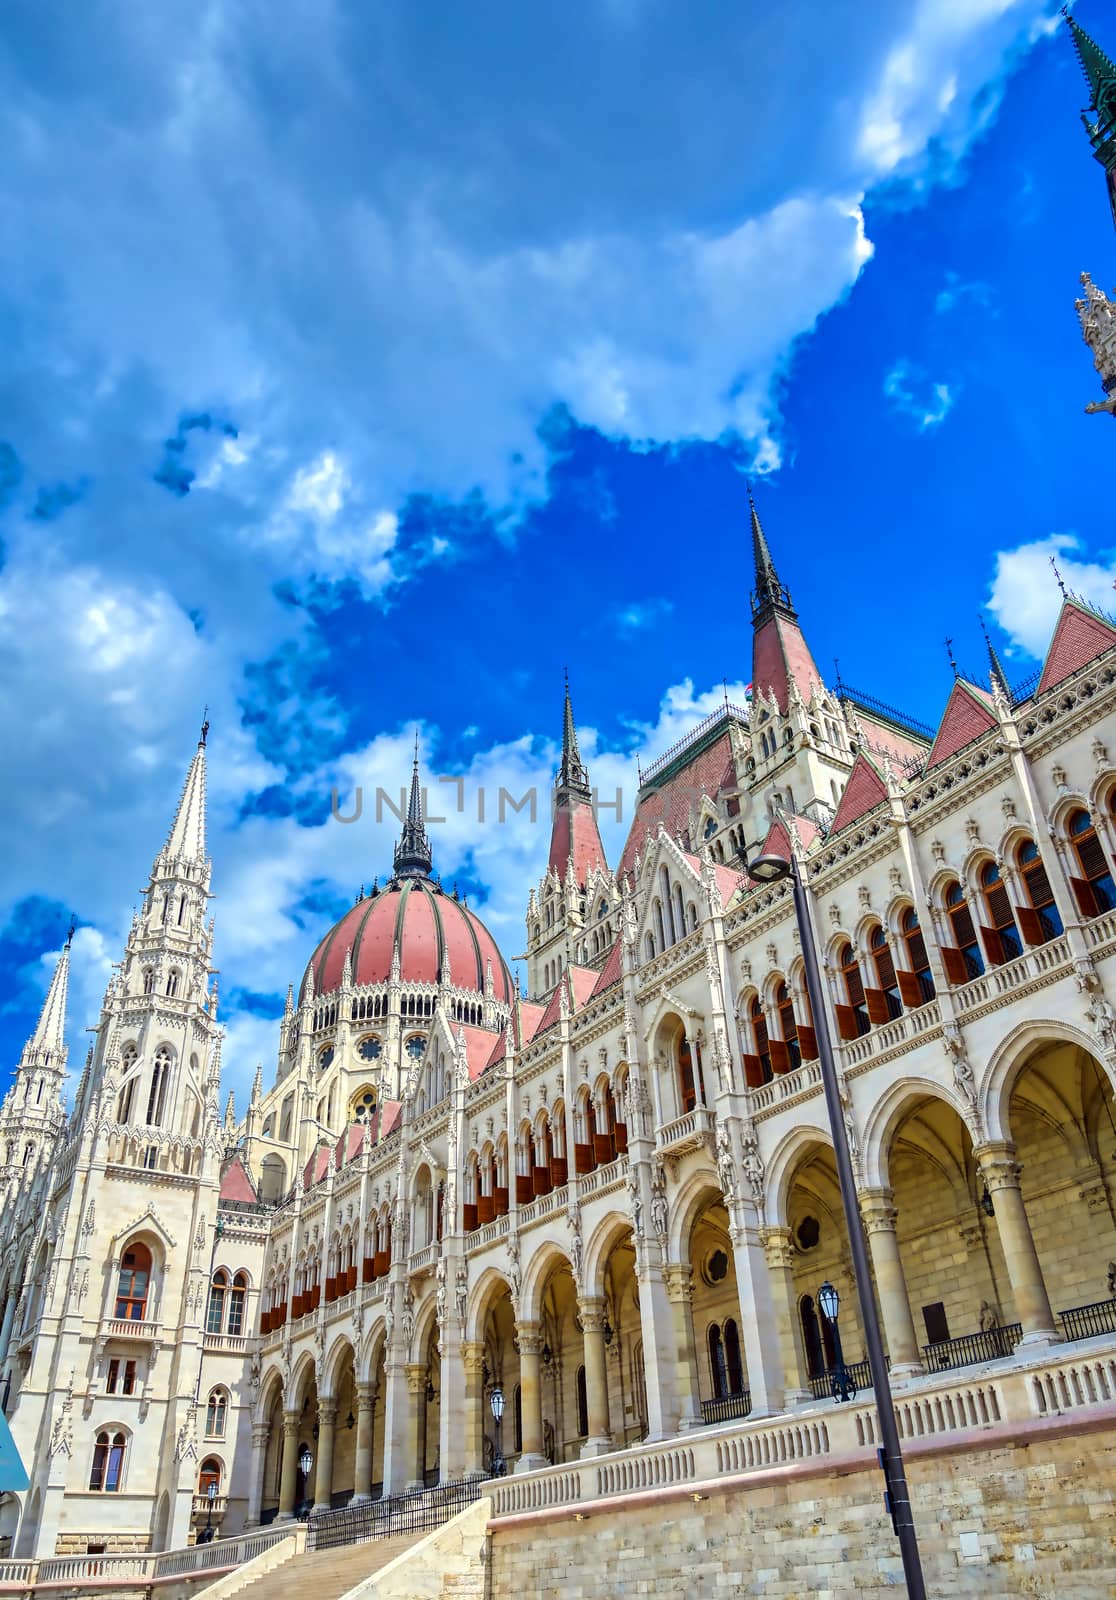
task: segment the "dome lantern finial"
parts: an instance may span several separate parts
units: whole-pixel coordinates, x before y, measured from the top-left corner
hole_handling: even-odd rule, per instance
[[[432,853],[424,822],[418,752],[418,732],[416,728],[412,776],[407,810],[399,842],[395,849],[393,861],[396,877],[429,877],[432,870]]]

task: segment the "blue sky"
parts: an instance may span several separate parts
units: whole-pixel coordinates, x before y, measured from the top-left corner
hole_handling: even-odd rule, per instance
[[[404,779],[415,726],[432,771],[464,778],[465,809],[434,829],[437,864],[469,889],[510,957],[520,950],[526,897],[546,861],[545,821],[478,822],[475,793],[548,784],[567,663],[595,780],[631,797],[635,752],[653,755],[749,673],[749,559],[742,476],[754,472],[763,518],[821,666],[934,722],[949,690],[945,640],[979,670],[981,608],[1020,678],[1043,646],[1057,598],[1046,559],[1057,548],[1070,581],[1103,602],[1112,588],[1111,423],[1082,411],[1099,390],[1072,308],[1082,268],[1108,286],[1116,251],[1102,180],[1078,120],[1085,84],[1047,0],[792,0],[778,8],[716,0],[586,0],[560,13],[489,0],[465,12],[452,3],[167,5],[154,12],[105,0],[79,14],[47,4],[10,6],[0,41],[0,205],[21,224],[0,234],[0,695],[7,749],[0,884],[0,1062],[14,1064],[72,909],[77,916],[71,1032],[74,1070],[208,704],[215,908],[229,1079],[243,1093],[259,1058],[272,1065],[275,1009],[333,915],[388,862],[393,818],[375,821],[371,795]],[[369,797],[358,826],[329,821],[330,791]],[[1116,51],[1116,17],[1082,0],[1079,19]]]

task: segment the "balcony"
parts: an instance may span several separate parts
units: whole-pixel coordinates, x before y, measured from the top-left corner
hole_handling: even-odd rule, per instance
[[[143,1319],[105,1318],[102,1323],[102,1333],[105,1338],[122,1339],[137,1342],[161,1342],[162,1335],[161,1324]]]
[[[934,1372],[976,1365],[1010,1357],[1023,1334],[1020,1323],[1012,1323],[930,1344],[923,1347],[927,1371]]]
[[[1116,1331],[1116,1300],[1110,1300],[1064,1310],[1059,1313],[1065,1339],[1070,1342],[1096,1337]]]
[[[711,1425],[746,1418],[751,1410],[751,1399],[749,1390],[745,1389],[737,1393],[702,1401],[701,1406],[702,1418],[707,1425]]]
[[[206,1354],[224,1354],[240,1356],[245,1355],[249,1348],[248,1336],[206,1332],[203,1337],[203,1348]]]
[[[714,1115],[705,1105],[698,1105],[659,1129],[657,1139],[659,1149],[663,1151],[669,1150],[677,1154],[707,1146],[711,1149],[714,1135]]]
[[[192,1511],[195,1519],[208,1520],[211,1506],[213,1523],[218,1523],[223,1517],[228,1507],[228,1496],[224,1494],[218,1494],[211,1502],[207,1495],[195,1494],[192,1501]]]

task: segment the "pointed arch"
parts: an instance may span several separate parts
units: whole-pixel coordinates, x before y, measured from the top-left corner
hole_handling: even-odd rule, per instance
[[[865,1186],[871,1188],[891,1188],[889,1172],[890,1151],[899,1127],[919,1104],[932,1100],[940,1101],[955,1112],[974,1144],[979,1144],[979,1138],[971,1122],[968,1109],[955,1094],[940,1083],[928,1078],[905,1077],[892,1084],[874,1104],[867,1117],[862,1144]]]
[[[542,1296],[547,1280],[556,1268],[564,1267],[572,1273],[572,1265],[566,1252],[553,1242],[548,1240],[541,1242],[532,1255],[525,1274],[520,1299],[520,1321],[539,1321],[542,1314]]]
[[[1017,1079],[1033,1053],[1040,1047],[1058,1042],[1074,1045],[1096,1060],[1107,1075],[1110,1088],[1116,1091],[1112,1070],[1093,1038],[1069,1023],[1047,1017],[1023,1021],[1011,1030],[993,1051],[978,1089],[980,1108],[987,1139],[994,1142],[1011,1140],[1009,1113],[1010,1101]]]
[[[512,1285],[496,1267],[488,1266],[482,1272],[470,1293],[467,1308],[465,1337],[467,1341],[479,1342],[483,1340],[486,1320],[491,1307],[505,1292],[514,1299]]]
[[[786,1133],[766,1161],[765,1184],[765,1215],[770,1226],[788,1226],[790,1192],[801,1162],[814,1146],[822,1144],[832,1151],[833,1147],[830,1129],[819,1123],[800,1123]]]

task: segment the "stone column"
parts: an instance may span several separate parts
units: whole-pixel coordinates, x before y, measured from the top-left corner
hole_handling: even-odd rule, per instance
[[[418,1489],[424,1487],[424,1450],[426,1427],[426,1390],[428,1375],[426,1364],[408,1363],[405,1368],[406,1381],[408,1393],[408,1446],[406,1456],[407,1489]]]
[[[283,1415],[283,1431],[280,1496],[277,1520],[289,1520],[294,1517],[297,1487],[297,1460],[300,1413],[286,1410]]]
[[[385,1364],[385,1396],[383,1494],[384,1498],[403,1492],[413,1475],[412,1467],[415,1431],[411,1415],[411,1407],[417,1403],[412,1393],[406,1364],[392,1355]]]
[[[268,1423],[255,1423],[252,1428],[252,1455],[251,1459],[246,1527],[251,1528],[259,1525],[262,1513],[262,1503],[267,1450],[270,1439],[271,1429]]]
[[[1042,1346],[1060,1341],[1021,1193],[1019,1167],[1015,1159],[1015,1146],[1007,1141],[987,1144],[974,1151],[982,1178],[987,1185],[995,1208],[995,1218],[1000,1237],[1018,1319],[1022,1325],[1021,1347]]]
[[[484,1346],[482,1342],[466,1341],[461,1344],[461,1362],[464,1378],[464,1471],[466,1476],[484,1474],[484,1429],[485,1417],[484,1370]]]
[[[664,1268],[648,1264],[639,1277],[639,1304],[647,1401],[648,1443],[673,1437],[678,1429],[679,1404],[676,1370],[673,1312],[667,1292]]]
[[[315,1475],[315,1492],[313,1510],[329,1510],[331,1505],[333,1461],[337,1407],[331,1403],[319,1403],[318,1412],[319,1430],[317,1460]]]
[[[596,1297],[580,1297],[579,1307],[583,1329],[587,1410],[588,1436],[581,1450],[581,1457],[591,1457],[607,1453],[614,1448],[610,1428],[607,1367],[605,1337],[606,1318],[603,1301]]]
[[[373,1467],[373,1441],[376,1389],[374,1385],[358,1384],[357,1389],[357,1425],[354,1476],[354,1492],[349,1504],[355,1504],[367,1501],[371,1498]]]
[[[730,1208],[730,1236],[732,1240],[748,1387],[751,1401],[750,1415],[754,1418],[776,1415],[784,1409],[784,1376],[772,1285],[761,1241],[761,1232],[755,1207],[746,1203]]]
[[[696,1342],[693,1325],[692,1306],[693,1297],[692,1270],[687,1263],[670,1263],[664,1269],[664,1280],[673,1315],[676,1370],[680,1404],[679,1431],[702,1426]]]
[[[880,1311],[893,1378],[902,1378],[923,1374],[918,1341],[897,1240],[895,1208],[891,1189],[862,1190],[858,1200],[867,1236]]]
[[[808,1384],[808,1369],[793,1277],[793,1249],[790,1229],[769,1227],[763,1231],[763,1243],[771,1284],[785,1377],[784,1400],[788,1407],[812,1401],[813,1396]]]
[[[517,1326],[519,1347],[522,1435],[522,1448],[516,1468],[516,1473],[536,1470],[548,1464],[544,1452],[540,1361],[543,1339],[539,1325],[533,1322],[521,1322]]]
[[[6,1359],[11,1337],[11,1333],[18,1301],[18,1295],[13,1292],[8,1297],[4,1311],[2,1328],[0,1328],[0,1364]]]

